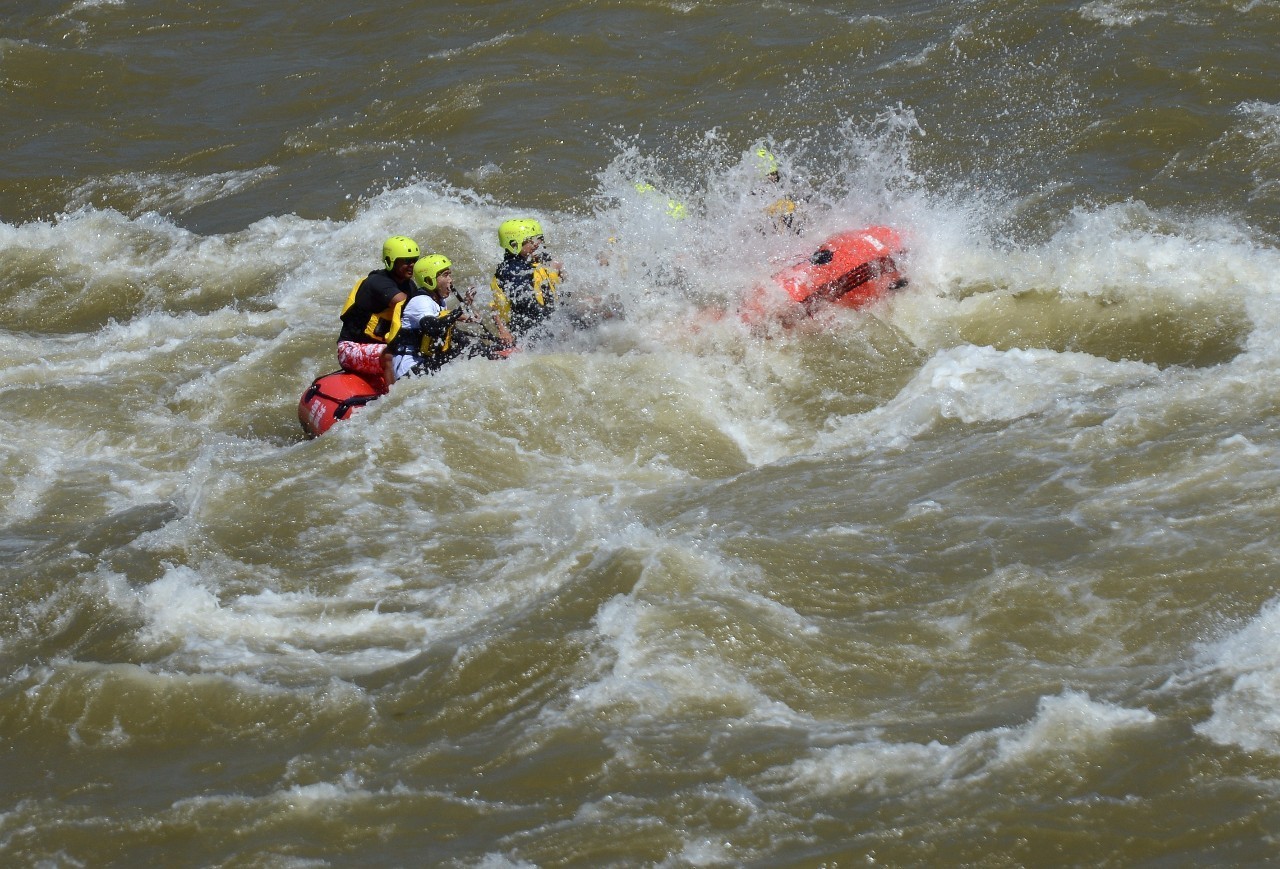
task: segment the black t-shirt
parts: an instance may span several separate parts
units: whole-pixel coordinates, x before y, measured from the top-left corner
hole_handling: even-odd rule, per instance
[[[354,303],[342,318],[343,326],[338,340],[362,343],[373,343],[374,339],[370,338],[365,331],[371,317],[380,313],[390,307],[395,296],[401,292],[411,297],[417,290],[411,278],[397,284],[388,270],[376,270],[369,274],[356,291]]]

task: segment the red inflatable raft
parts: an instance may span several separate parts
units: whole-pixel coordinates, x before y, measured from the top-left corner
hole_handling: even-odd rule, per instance
[[[298,415],[301,426],[308,437],[317,437],[325,432],[335,423],[352,415],[369,402],[383,394],[379,387],[362,375],[343,371],[338,371],[317,378],[302,395],[298,407]]]
[[[907,281],[900,271],[894,257],[905,252],[900,236],[894,229],[884,226],[872,226],[841,233],[826,239],[806,260],[779,271],[772,276],[773,281],[795,305],[789,303],[777,304],[776,295],[762,291],[743,307],[744,319],[756,322],[769,314],[788,320],[812,314],[825,305],[837,305],[850,308],[860,308],[879,300],[891,291],[906,285]]]

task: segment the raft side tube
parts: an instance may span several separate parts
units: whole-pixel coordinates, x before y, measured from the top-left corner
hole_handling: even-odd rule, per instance
[[[753,327],[776,321],[788,326],[812,316],[823,307],[833,305],[855,309],[868,306],[908,283],[894,258],[906,252],[898,232],[888,226],[870,226],[837,234],[824,240],[806,259],[775,272],[772,276],[773,286],[758,286],[739,308],[740,318]]]
[[[773,280],[794,301],[808,307],[824,302],[858,309],[877,300],[889,292],[906,284],[894,258],[904,252],[900,236],[894,229],[884,226],[873,226],[838,234],[825,240],[807,260],[775,273]]]
[[[348,418],[368,403],[378,398],[382,393],[378,386],[363,375],[341,370],[316,378],[301,396],[298,407],[298,418],[304,433],[310,438],[318,437],[329,430],[337,421]]]

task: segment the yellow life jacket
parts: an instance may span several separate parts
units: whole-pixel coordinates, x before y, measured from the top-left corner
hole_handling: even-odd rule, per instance
[[[490,306],[501,323],[506,324],[510,322],[512,306],[510,300],[501,288],[500,284],[496,276],[491,279],[491,290],[493,298]]]
[[[404,303],[399,303],[395,308],[391,319],[385,318],[376,313],[371,315],[361,331],[365,335],[375,342],[386,343],[390,340],[390,333],[398,328],[400,310]],[[362,278],[357,281],[342,307],[339,318],[345,317],[355,303],[357,291],[366,279]]]
[[[445,328],[443,335],[432,335],[426,328],[422,332],[418,351],[420,355],[431,357],[442,357],[447,355],[452,348],[454,327],[452,323]],[[450,312],[442,311],[439,317],[448,316]]]
[[[403,301],[396,304],[393,309],[391,318],[383,340],[389,344],[396,338],[401,328],[402,322],[402,312],[406,302]]]
[[[765,212],[771,217],[778,218],[788,215],[793,215],[797,208],[795,201],[788,197],[784,197],[777,200],[765,208]]]
[[[433,318],[424,317],[419,320],[418,331],[420,338],[416,345],[410,344],[410,348],[420,355],[426,357],[445,356],[453,346],[452,341],[454,326],[462,311],[442,308]],[[394,323],[387,336],[388,345],[394,342],[402,329],[402,312],[406,302],[400,302],[395,306],[393,314]],[[447,321],[447,323],[433,322],[434,321]]]
[[[541,306],[545,306],[554,301],[560,280],[560,274],[544,264],[537,264],[533,266],[532,285],[535,300]],[[491,306],[502,323],[506,324],[510,322],[512,307],[510,299],[502,289],[496,274],[491,280],[491,288],[493,299]]]
[[[535,297],[539,304],[544,306],[553,301],[560,281],[560,276],[558,272],[543,265],[539,264],[534,266],[533,275],[533,289]]]

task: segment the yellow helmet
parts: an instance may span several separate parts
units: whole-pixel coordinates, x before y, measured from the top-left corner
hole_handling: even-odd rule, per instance
[[[383,262],[388,270],[392,269],[396,260],[403,259],[417,260],[420,256],[420,249],[416,242],[410,238],[398,235],[387,238],[383,245],[382,252]]]
[[[766,177],[774,175],[778,173],[779,169],[777,158],[768,148],[762,146],[756,149],[755,154],[761,175]]]
[[[438,275],[445,270],[451,269],[451,261],[442,254],[431,254],[419,259],[414,267],[413,278],[417,286],[431,292],[436,292]]]
[[[682,220],[688,217],[688,211],[684,204],[672,198],[667,198],[667,214],[674,220]],[[634,183],[635,189],[643,195],[660,195],[655,187],[650,183],[643,181]]]
[[[519,253],[523,245],[528,239],[543,236],[543,231],[538,221],[530,218],[521,218],[504,221],[498,229],[498,239],[501,247],[512,254]]]

